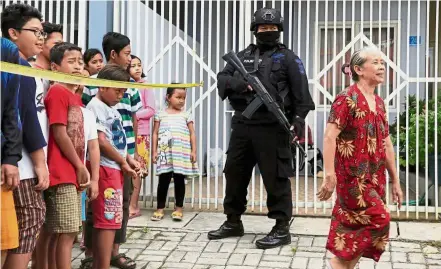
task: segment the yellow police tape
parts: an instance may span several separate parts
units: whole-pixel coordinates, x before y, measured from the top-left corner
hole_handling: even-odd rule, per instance
[[[180,84],[154,84],[144,83],[126,82],[92,78],[76,75],[67,74],[58,72],[39,69],[26,66],[19,65],[11,63],[0,61],[0,71],[14,74],[32,77],[37,77],[49,80],[54,81],[72,84],[100,87],[129,88],[135,88],[139,89],[150,88],[165,88],[169,87],[182,88],[188,88],[202,86],[203,82],[198,83]]]

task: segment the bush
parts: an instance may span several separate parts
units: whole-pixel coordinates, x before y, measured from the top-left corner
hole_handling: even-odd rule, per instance
[[[419,126],[418,135],[419,133],[418,142],[419,146],[418,148],[419,158],[418,166],[423,169],[425,168],[426,140],[425,141],[426,118],[426,113],[428,116],[428,155],[434,154],[435,150],[435,119],[437,116],[438,130],[438,153],[441,154],[441,95],[438,95],[437,100],[434,98],[429,100],[427,110],[426,108],[426,100],[419,100],[419,106],[418,117]],[[417,150],[416,147],[417,130],[416,126],[417,118],[417,99],[415,95],[412,95],[408,97],[409,99],[409,106],[407,109],[408,113],[409,127],[407,131],[409,138],[408,148],[409,154],[408,165],[416,167],[416,154]],[[400,166],[406,166],[406,110],[400,114],[399,117],[400,125],[399,138],[399,148],[400,156],[399,160]],[[395,118],[395,123],[390,126],[390,133],[394,144],[396,144],[397,138],[397,121]],[[438,114],[435,110],[435,100],[438,104]]]

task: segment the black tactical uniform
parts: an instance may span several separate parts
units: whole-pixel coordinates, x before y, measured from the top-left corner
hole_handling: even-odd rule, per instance
[[[292,216],[292,195],[289,177],[294,176],[291,165],[291,155],[289,136],[279,124],[275,116],[263,105],[254,113],[250,119],[242,115],[254,98],[254,92],[248,88],[248,84],[231,65],[227,64],[223,71],[218,74],[218,93],[222,100],[228,99],[235,112],[232,121],[232,131],[224,171],[226,178],[226,195],[224,201],[224,212],[229,218],[219,229],[208,234],[208,239],[219,239],[231,236],[242,236],[244,231],[240,216],[245,212],[247,203],[246,196],[253,168],[257,163],[261,172],[264,185],[268,194],[267,205],[269,211],[268,217],[276,220],[276,224],[270,233],[264,238],[256,241],[257,248],[271,248],[290,243],[289,222]],[[298,137],[303,133],[304,120],[310,110],[315,108],[309,92],[305,69],[300,59],[284,45],[279,43],[280,31],[283,31],[283,18],[278,10],[264,8],[255,12],[251,28],[254,32],[257,40],[257,45],[252,44],[237,54],[248,72],[258,70],[255,74],[284,111],[287,117],[292,123]],[[257,26],[265,24],[278,26],[278,31],[257,32]]]

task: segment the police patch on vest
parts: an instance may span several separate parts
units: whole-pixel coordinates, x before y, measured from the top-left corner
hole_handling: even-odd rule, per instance
[[[247,72],[252,72],[256,71],[255,64],[255,57],[251,56],[245,56],[243,60],[243,64]],[[262,59],[259,59],[259,64],[261,63]]]
[[[298,65],[299,71],[301,74],[305,74],[306,73],[305,70],[304,66],[301,60],[299,59],[297,59],[295,60]]]
[[[271,56],[273,60],[273,63],[280,63],[282,59],[283,59],[285,55],[282,53],[276,53]]]

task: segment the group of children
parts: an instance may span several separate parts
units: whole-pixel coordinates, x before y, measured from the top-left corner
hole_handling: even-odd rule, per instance
[[[2,268],[13,269],[26,269],[31,258],[33,269],[71,268],[71,256],[72,248],[83,221],[83,233],[85,258],[81,263],[81,268],[103,269],[112,266],[126,269],[136,268],[136,262],[119,252],[119,246],[125,242],[128,219],[141,215],[138,204],[141,181],[148,173],[150,158],[156,165],[159,182],[157,192],[157,208],[151,220],[161,220],[164,216],[164,208],[170,182],[173,177],[175,192],[175,208],[171,218],[182,221],[182,211],[185,193],[185,177],[198,175],[196,160],[196,141],[193,119],[184,109],[187,89],[176,87],[168,87],[166,95],[166,109],[156,112],[153,90],[131,88],[97,87],[70,84],[24,76],[12,76],[4,82],[2,71],[2,153],[1,234]],[[62,26],[46,22],[41,24],[42,16],[38,10],[26,4],[13,4],[3,9],[1,22],[2,40],[2,61],[9,61],[30,67],[51,70],[73,75],[89,76],[93,78],[129,82],[145,82],[141,59],[131,54],[130,38],[121,34],[109,31],[103,38],[102,53],[96,49],[89,49],[83,54],[81,48],[74,44],[63,42]],[[3,107],[3,100],[8,91],[15,91],[13,105]],[[13,131],[19,132],[22,136],[21,142]],[[150,153],[150,136],[152,132],[152,148]],[[155,120],[150,131],[150,118]],[[28,60],[36,56],[31,65]]]

